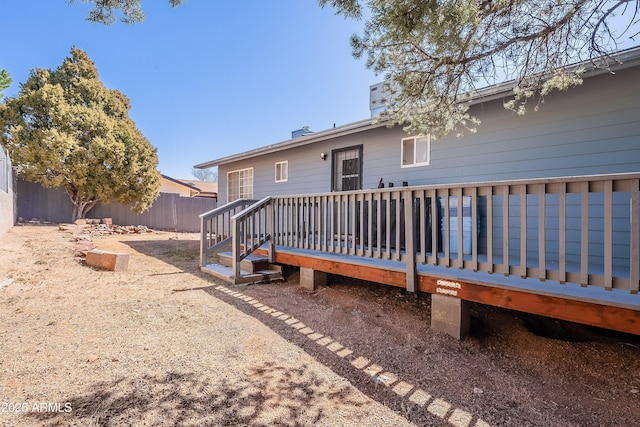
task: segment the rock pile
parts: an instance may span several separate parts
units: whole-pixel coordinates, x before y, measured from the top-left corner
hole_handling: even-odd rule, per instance
[[[73,224],[59,224],[59,230],[70,233],[72,236],[70,240],[72,248],[78,257],[86,257],[87,252],[96,248],[96,244],[91,241],[93,237],[103,236],[117,234],[136,234],[151,233],[155,231],[147,226],[139,225],[135,226],[131,225],[126,226],[116,225],[112,224],[110,218],[99,220],[92,220],[88,219],[78,220]]]
[[[110,235],[115,234],[136,234],[151,233],[155,231],[147,226],[139,225],[135,226],[131,225],[124,226],[98,222],[84,223],[86,221],[92,221],[90,220],[79,220],[74,224],[62,224],[58,227],[62,231],[69,231],[75,234],[86,234],[94,236]]]

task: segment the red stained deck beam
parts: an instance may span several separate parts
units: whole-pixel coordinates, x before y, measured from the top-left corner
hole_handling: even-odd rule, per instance
[[[495,287],[488,283],[483,285],[458,281],[447,281],[459,284],[460,288],[454,287],[438,286],[438,277],[419,276],[419,290],[424,292],[437,293],[439,289],[449,289],[457,291],[457,297],[469,301],[565,320],[633,334],[640,335],[640,311],[607,305],[596,302],[579,301],[558,296],[545,295],[513,289]]]
[[[640,311],[607,305],[596,302],[577,301],[559,296],[544,295],[520,290],[495,287],[491,283],[479,284],[423,275],[418,275],[418,291],[430,293],[443,293],[473,302],[590,325],[632,334],[640,335]],[[310,268],[329,273],[405,288],[406,279],[404,271],[395,271],[377,267],[345,263],[330,260],[283,252],[276,252],[276,262],[287,265]]]

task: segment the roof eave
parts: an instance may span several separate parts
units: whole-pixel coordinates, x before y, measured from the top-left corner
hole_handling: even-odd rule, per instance
[[[640,46],[617,52],[607,56],[585,61],[566,67],[567,70],[575,70],[579,68],[585,68],[586,70],[582,77],[588,78],[610,73],[640,65]],[[469,94],[467,98],[462,102],[470,102],[472,105],[487,102],[502,97],[512,91],[516,84],[516,79],[479,89]],[[596,66],[595,61],[607,61],[607,66]]]
[[[297,147],[307,145],[329,139],[347,135],[379,127],[386,126],[386,122],[378,120],[377,118],[369,118],[367,119],[323,131],[316,132],[295,138],[236,154],[195,165],[194,168],[200,169],[204,169],[238,161],[253,157],[259,155],[271,154],[291,147]]]
[[[381,121],[375,117],[363,120],[327,130],[310,134],[262,147],[195,165],[196,169],[204,169],[247,159],[259,155],[271,154],[295,146],[302,146],[341,136],[355,133],[387,125],[388,121]],[[596,67],[594,63],[597,59],[586,61],[572,65],[572,69],[586,67],[585,77],[592,77],[640,65],[640,46],[609,55],[605,59],[608,63],[608,68]],[[498,99],[513,90],[516,82],[513,80],[477,90],[469,95],[467,99],[462,101],[474,104],[478,104]]]

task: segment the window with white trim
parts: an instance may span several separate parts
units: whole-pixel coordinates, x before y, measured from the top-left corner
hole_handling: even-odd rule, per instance
[[[280,162],[276,162],[275,165],[275,182],[284,182],[288,181],[288,161],[282,161]]]
[[[245,198],[249,199],[253,199],[253,168],[244,169],[228,172],[227,177],[227,202],[232,202],[236,200]]]
[[[428,165],[430,164],[430,136],[417,136],[413,137],[403,138],[401,142],[401,167],[410,167]]]

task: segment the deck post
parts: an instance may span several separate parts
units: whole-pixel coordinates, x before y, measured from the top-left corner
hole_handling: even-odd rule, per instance
[[[236,278],[240,277],[241,273],[240,264],[240,242],[241,238],[240,233],[241,229],[240,225],[242,224],[236,218],[232,218],[231,222],[232,230],[232,277]]]
[[[470,327],[470,317],[469,302],[455,297],[437,294],[431,294],[431,328],[437,331],[444,332],[460,340],[469,333]]]
[[[200,267],[206,266],[207,262],[207,250],[208,252],[207,243],[207,231],[206,226],[207,220],[202,216],[200,216],[201,227],[200,248]]]
[[[300,267],[300,285],[304,288],[312,291],[316,290],[318,286],[325,286],[327,282],[327,273],[312,268],[304,267]]]
[[[402,197],[404,201],[405,242],[405,253],[406,275],[406,290],[415,294],[416,290],[417,276],[415,242],[414,201],[413,194],[411,190],[404,190]]]
[[[268,244],[268,262],[272,264],[275,263],[275,245],[274,241],[275,237],[275,232],[276,210],[274,201],[273,200],[266,206],[264,211],[266,216],[265,220],[267,223],[267,233],[269,237]]]

